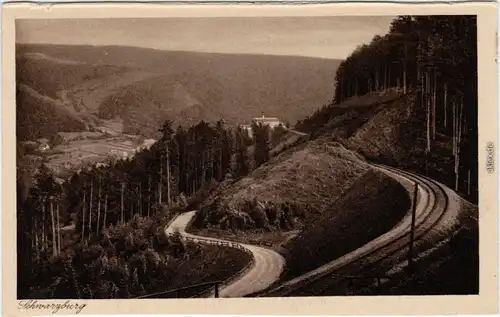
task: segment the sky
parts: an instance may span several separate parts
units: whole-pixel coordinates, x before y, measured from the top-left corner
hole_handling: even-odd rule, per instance
[[[185,18],[101,19],[42,19],[18,20],[16,26],[16,43],[113,45],[135,46],[166,50],[205,52],[220,53],[236,53],[303,56],[338,59],[346,58],[358,45],[367,43],[377,34],[382,35],[388,32],[393,16],[365,17],[361,16],[343,17],[275,17],[217,18]]]

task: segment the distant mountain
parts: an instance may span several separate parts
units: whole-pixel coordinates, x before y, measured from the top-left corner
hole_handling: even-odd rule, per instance
[[[305,57],[203,53],[153,50],[144,48],[111,46],[96,47],[91,46],[32,45],[19,44],[17,48],[17,82],[29,87],[41,95],[58,100],[59,107],[66,108],[65,113],[73,113],[78,120],[94,122],[98,119],[109,119],[117,117],[123,119],[125,132],[153,134],[160,122],[168,118],[179,124],[193,124],[201,120],[214,121],[222,118],[229,124],[243,123],[262,113],[293,123],[307,116],[331,100],[334,82],[334,74],[340,61]]]

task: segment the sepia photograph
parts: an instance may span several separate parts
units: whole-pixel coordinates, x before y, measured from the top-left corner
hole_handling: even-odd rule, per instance
[[[314,16],[47,18],[15,19],[15,85],[16,213],[15,220],[16,244],[15,291],[19,309],[44,309],[45,300],[86,300],[139,299],[166,299],[313,297],[480,295],[480,262],[479,232],[481,155],[495,151],[495,143],[479,145],[478,16],[473,14],[399,15],[336,15]]]

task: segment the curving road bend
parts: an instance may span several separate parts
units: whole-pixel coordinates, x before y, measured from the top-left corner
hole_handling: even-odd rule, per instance
[[[261,291],[267,288],[278,279],[284,269],[285,261],[283,257],[273,250],[257,246],[233,242],[225,240],[208,237],[194,235],[186,232],[186,228],[197,211],[191,211],[180,215],[171,222],[165,229],[165,234],[170,235],[177,231],[184,237],[199,242],[214,244],[230,243],[229,244],[238,245],[247,251],[251,252],[254,259],[253,265],[247,272],[235,280],[230,282],[226,285],[222,285],[219,291],[219,297],[242,297],[249,294]]]

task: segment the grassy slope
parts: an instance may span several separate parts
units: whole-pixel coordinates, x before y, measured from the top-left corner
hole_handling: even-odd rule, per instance
[[[414,95],[408,95],[394,102],[386,104],[373,116],[371,120],[362,126],[351,136],[345,142],[348,147],[359,152],[372,160],[383,161],[402,168],[417,170],[419,172],[424,172],[423,168],[425,159],[425,123],[416,114],[416,101]],[[451,177],[449,167],[453,162],[451,144],[451,138],[438,133],[429,159],[430,167],[428,176],[447,183],[442,179]]]
[[[366,163],[358,156],[335,143],[329,141],[325,139],[320,139],[282,153],[257,169],[249,175],[239,181],[223,196],[237,204],[239,200],[244,201],[258,196],[259,200],[279,203],[284,199],[299,205],[309,203],[316,209],[322,210],[328,205],[332,198],[342,193],[367,169]]]
[[[360,154],[370,161],[382,163],[426,175],[443,183],[451,188],[455,186],[453,166],[454,160],[451,147],[452,143],[451,137],[438,133],[432,145],[432,150],[428,159],[428,165],[426,170],[425,146],[426,142],[426,129],[425,114],[417,107],[416,95],[413,93],[403,96],[395,91],[386,93],[372,94],[351,98],[342,104],[333,106],[329,111],[331,117],[326,125],[319,127],[313,127],[312,137],[325,136],[342,144],[347,148]],[[462,174],[460,186],[462,196],[473,202],[477,201],[477,188],[471,187],[471,195],[462,195],[465,190],[465,178]]]
[[[261,202],[265,202],[271,209],[266,212],[271,223],[276,209],[280,209],[281,203],[288,203],[291,207],[295,220],[299,222],[299,226],[304,226],[326,210],[333,199],[341,195],[362,175],[368,170],[368,165],[356,155],[336,143],[330,142],[326,139],[318,139],[283,152],[255,170],[247,176],[228,186],[216,196],[223,202],[242,213],[248,212],[247,216],[255,218],[251,211],[245,209],[247,203],[252,202],[255,197]],[[211,227],[220,227],[225,216],[232,216],[233,210],[217,211],[213,197],[205,202],[195,224],[198,228]]]
[[[310,227],[284,246],[289,251],[287,255],[287,268],[286,277],[291,278],[300,275],[350,252],[391,229],[403,216],[409,208],[411,204],[407,191],[396,181],[377,171],[370,170],[351,187],[342,197],[331,203],[329,207]]]

